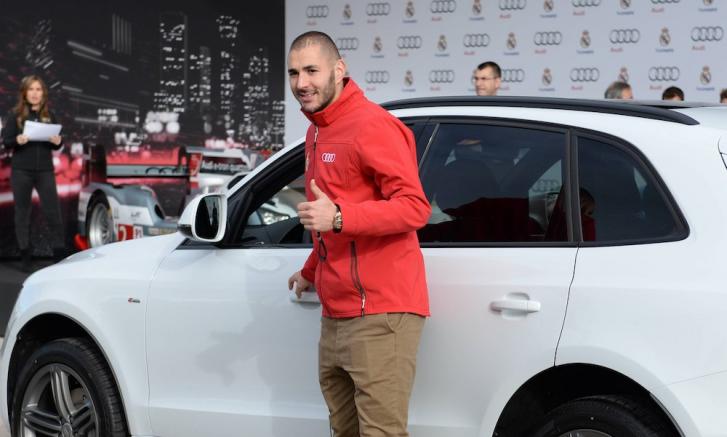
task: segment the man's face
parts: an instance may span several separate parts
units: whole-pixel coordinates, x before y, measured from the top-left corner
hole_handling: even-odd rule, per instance
[[[342,60],[333,60],[317,43],[290,52],[288,58],[288,69],[291,91],[305,112],[314,113],[324,109],[339,97],[342,87],[342,81],[345,70],[345,66]]]
[[[477,96],[495,96],[501,84],[501,80],[498,76],[497,78],[493,68],[489,67],[482,68],[484,69],[474,71],[473,80]]]
[[[727,104],[727,97],[723,98],[721,100],[722,105],[723,104]]]
[[[674,96],[665,99],[663,100],[674,101],[682,101],[682,100],[678,95],[674,95]]]
[[[631,88],[626,88],[622,91],[621,95],[621,99],[624,100],[633,100],[633,94]]]
[[[25,98],[28,103],[32,106],[38,105],[42,102],[43,96],[43,90],[41,84],[37,81],[33,81],[27,89]]]

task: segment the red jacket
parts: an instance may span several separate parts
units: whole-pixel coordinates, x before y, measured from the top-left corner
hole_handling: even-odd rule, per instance
[[[415,141],[410,130],[384,109],[365,98],[360,88],[350,79],[344,79],[344,88],[339,98],[325,109],[312,114],[303,112],[312,122],[306,137],[306,193],[309,200],[314,199],[310,189],[310,179],[315,179],[318,187],[341,209],[343,220],[342,233],[326,232],[320,234],[324,249],[314,234],[314,248],[302,271],[302,276],[315,284],[326,317],[340,318],[390,312],[406,312],[429,316],[429,304],[423,259],[416,232],[427,223],[432,209],[423,192],[418,175]]]

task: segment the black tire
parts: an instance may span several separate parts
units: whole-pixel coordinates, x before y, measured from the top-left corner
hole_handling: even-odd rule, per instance
[[[101,437],[128,437],[128,431],[122,402],[111,371],[100,351],[91,341],[83,338],[66,338],[53,341],[38,348],[23,365],[12,400],[11,418],[13,435],[22,436],[35,434],[44,435],[37,430],[66,426],[66,431],[74,435]],[[66,406],[77,410],[77,414],[67,415],[65,419],[57,397],[53,395],[55,388],[64,386],[68,389],[58,391],[68,393]],[[67,382],[54,384],[55,376],[66,374]]]
[[[544,418],[541,425],[535,427],[535,431],[529,435],[533,437],[555,437],[570,436],[569,432],[576,436],[646,437],[676,437],[672,427],[649,407],[644,406],[645,402],[639,402],[633,399],[619,396],[591,396],[577,399],[564,404],[550,411]],[[585,431],[597,431],[586,434]],[[582,434],[575,434],[579,429]]]

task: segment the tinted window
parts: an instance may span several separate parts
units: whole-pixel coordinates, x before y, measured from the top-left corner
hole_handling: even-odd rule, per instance
[[[674,235],[679,229],[678,223],[671,212],[666,199],[652,174],[636,156],[617,146],[590,138],[578,138],[578,156],[581,220],[584,241],[596,241],[609,242],[629,240],[658,239]]]
[[[433,211],[428,225],[419,232],[420,242],[456,242],[461,243],[500,242],[566,241],[568,237],[565,209],[564,171],[565,137],[563,133],[516,127],[475,124],[440,124],[421,165],[422,184]]]

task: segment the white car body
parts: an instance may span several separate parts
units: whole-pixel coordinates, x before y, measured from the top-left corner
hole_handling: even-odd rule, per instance
[[[615,114],[507,106],[430,107],[394,110],[399,118],[448,116],[535,121],[590,130],[614,136],[639,148],[660,175],[687,222],[690,231],[685,239],[661,243],[599,246],[423,248],[433,316],[427,321],[419,351],[416,380],[410,407],[410,435],[418,437],[491,437],[512,396],[538,374],[571,365],[594,365],[629,379],[649,393],[683,437],[727,436],[727,333],[723,309],[727,307],[727,289],[724,278],[727,206],[727,170],[720,154],[727,150],[727,108],[679,110],[704,123],[694,126]],[[185,238],[180,233],[108,245],[75,254],[63,262],[36,273],[26,281],[10,318],[0,361],[0,413],[8,419],[8,370],[19,332],[34,318],[48,314],[59,314],[84,328],[103,352],[116,378],[132,436],[328,436],[328,413],[317,381],[317,345],[321,313],[318,304],[296,301],[285,280],[302,266],[311,248],[203,248],[178,250]],[[228,191],[231,196],[297,148],[300,140],[272,157]],[[521,312],[493,311],[492,306],[509,299],[539,302],[538,310]]]

